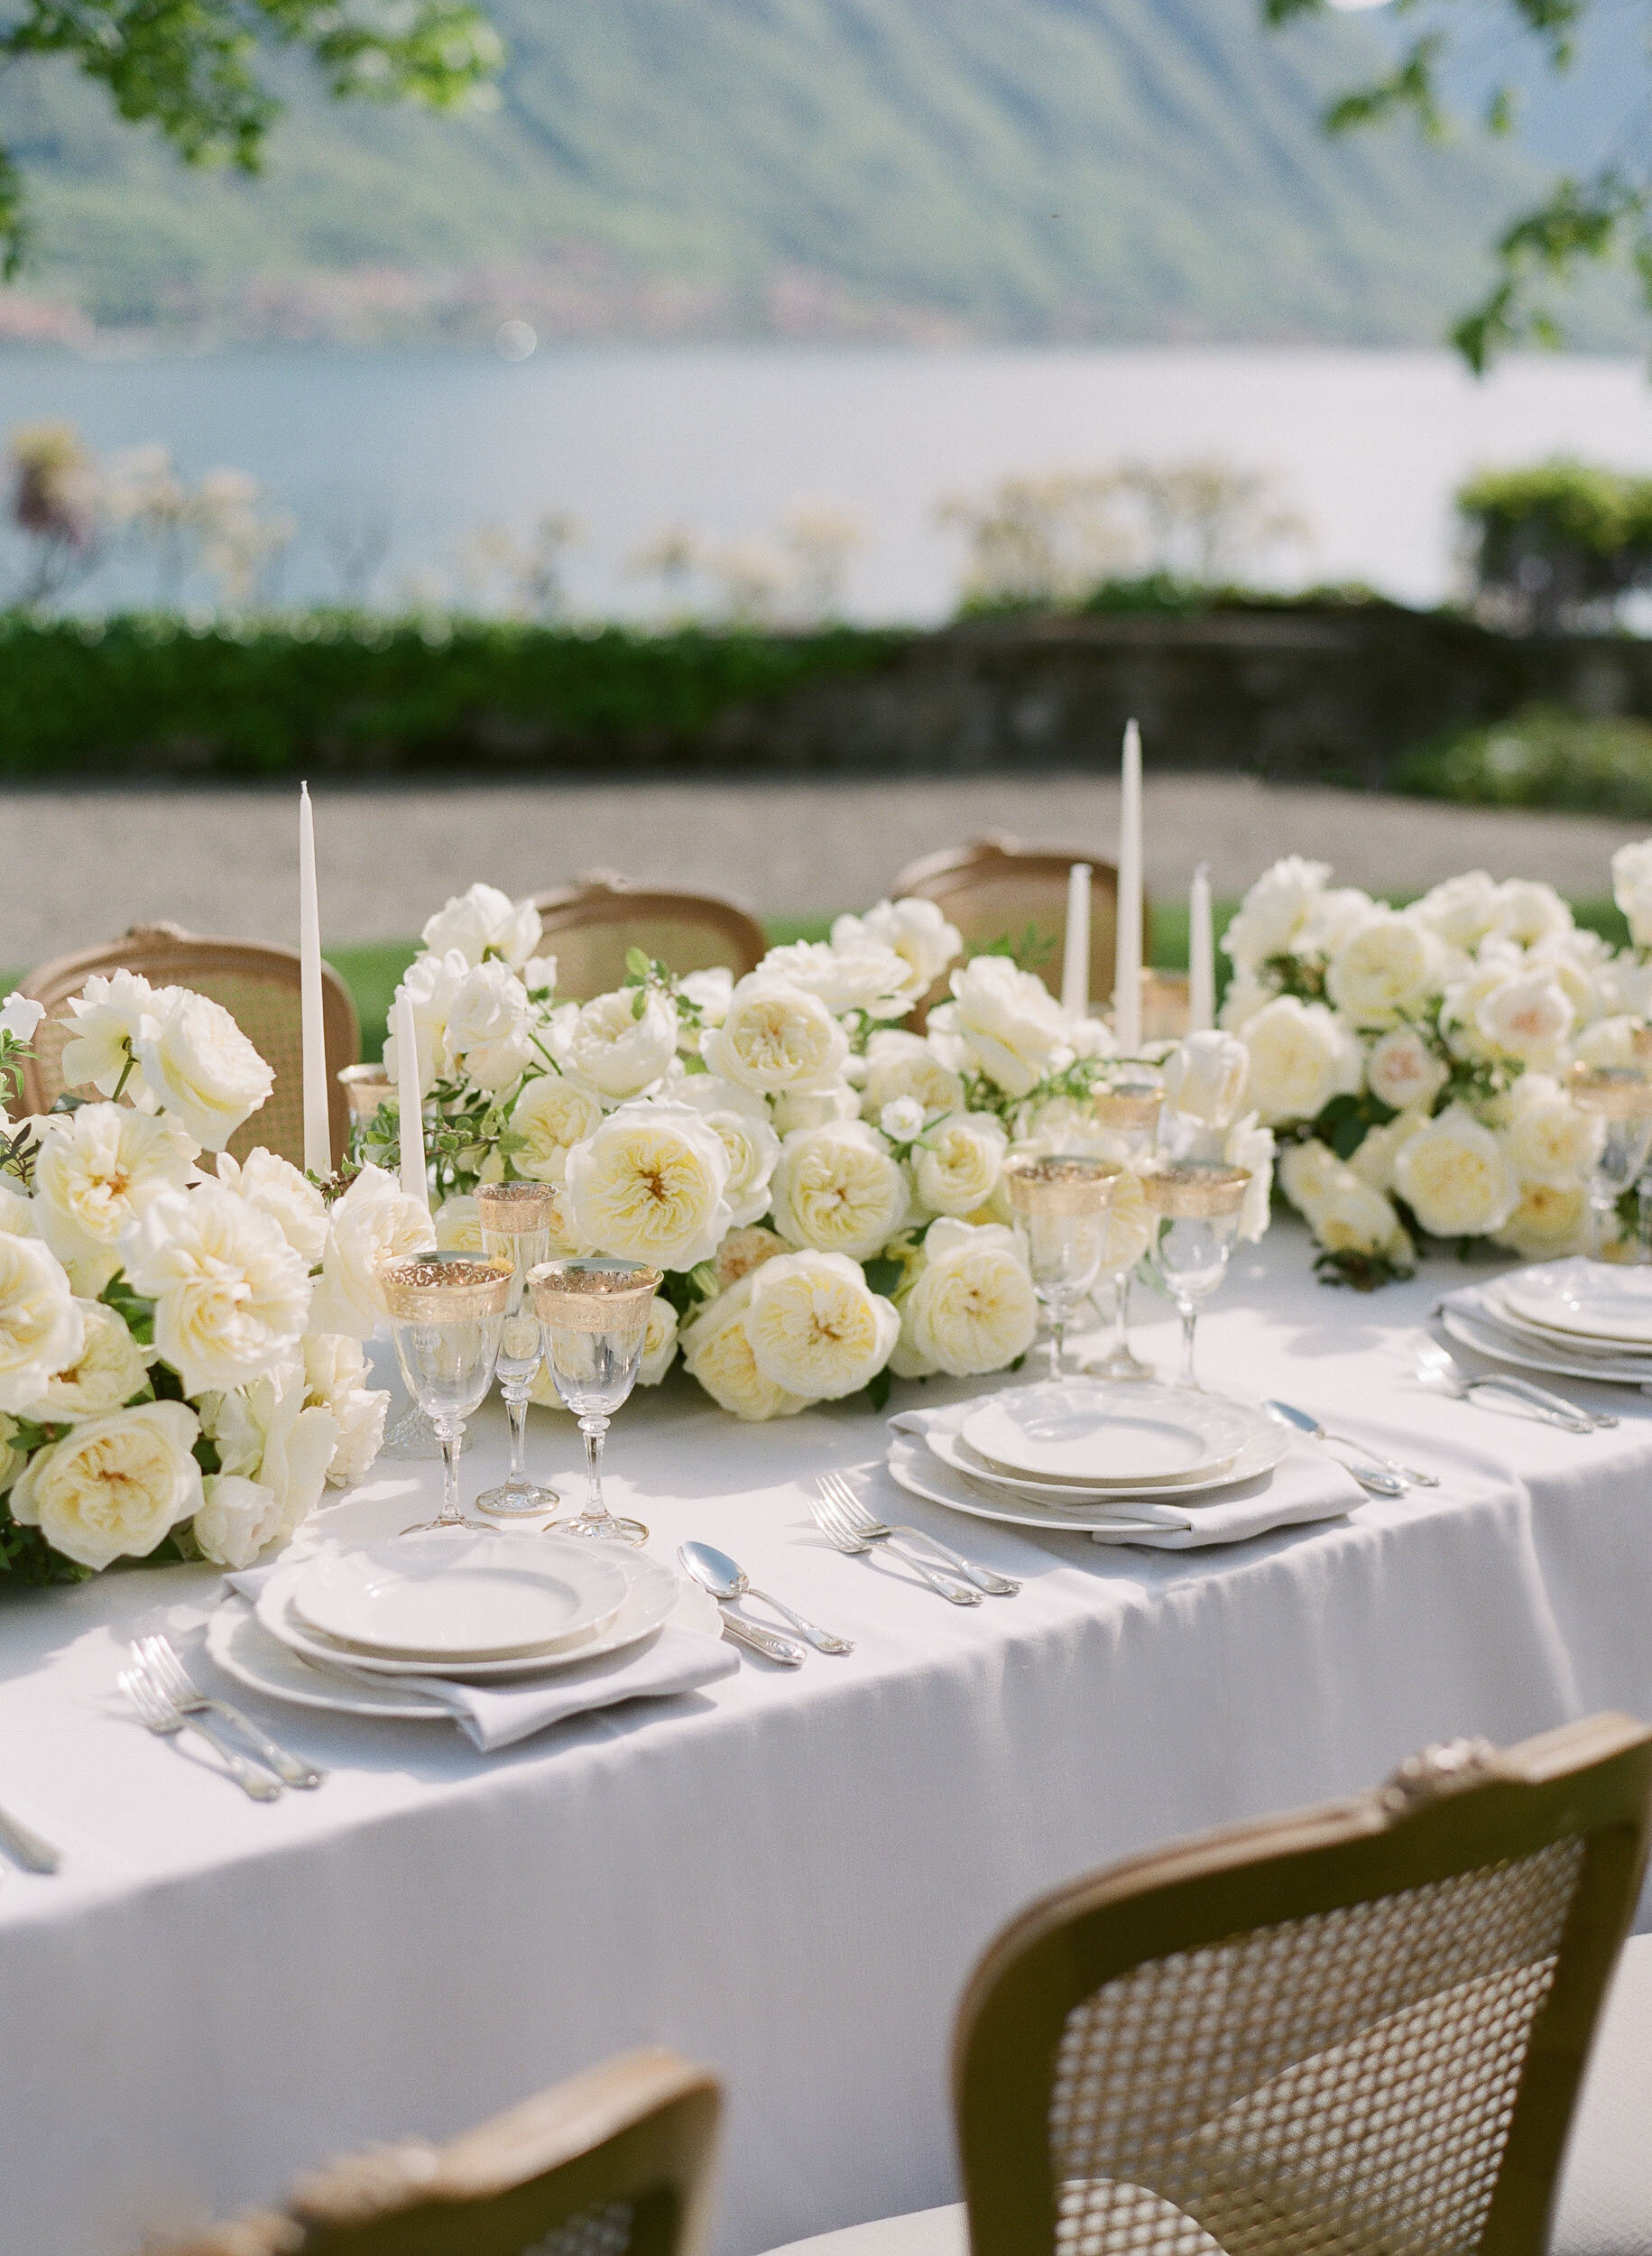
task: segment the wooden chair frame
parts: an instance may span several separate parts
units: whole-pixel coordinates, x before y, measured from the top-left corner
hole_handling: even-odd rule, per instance
[[[254,2212],[169,2252],[167,2256],[522,2256],[594,2210],[623,2204],[632,2211],[625,2256],[699,2256],[711,2233],[714,2169],[723,2101],[714,2076],[661,2048],[625,2055],[583,2073],[438,2148],[412,2140],[346,2159],[300,2183],[281,2211]]]
[[[1543,2256],[1559,2166],[1593,2030],[1646,1868],[1652,1784],[1652,1732],[1622,1715],[1602,1715],[1498,1752],[1475,1746],[1416,1758],[1386,1788],[1354,1799],[1238,1826],[1128,1861],[1048,1896],[1016,1920],[986,1953],[959,2007],[954,2049],[954,2089],[974,2256],[1051,2256],[1058,2206],[1048,2118],[1053,2066],[1069,2012],[1135,1966],[1294,1920],[1395,1894],[1580,1835],[1586,1844],[1548,1994],[1536,2015],[1479,2256]]]
[[[193,935],[171,922],[134,926],[122,938],[51,960],[34,969],[22,984],[21,992],[45,1005],[49,1018],[56,1020],[68,1001],[81,992],[89,977],[127,969],[156,984],[197,987],[219,974],[251,979],[291,990],[295,1015],[300,1010],[300,961],[298,950],[281,946]],[[360,1024],[351,990],[325,960],[322,966],[324,1038],[327,1056],[329,1131],[334,1167],[340,1163],[347,1143],[350,1117],[347,1096],[337,1078],[338,1072],[360,1058]],[[34,1057],[23,1062],[23,1104],[30,1112],[48,1111],[62,1086],[46,1072],[42,1059]],[[259,1114],[255,1113],[242,1133],[256,1141]]]
[[[737,979],[754,968],[768,949],[768,938],[761,923],[735,901],[718,895],[643,886],[608,870],[584,873],[575,883],[533,896],[548,951],[554,953],[556,934],[577,929],[621,926],[651,919],[675,919],[704,927],[718,934],[726,945],[731,966]]]

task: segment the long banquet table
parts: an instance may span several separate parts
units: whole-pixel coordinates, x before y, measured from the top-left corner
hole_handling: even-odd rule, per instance
[[[245,1699],[269,1726],[334,1772],[320,1791],[255,1807],[181,1746],[137,1729],[113,1683],[128,1635],[164,1626],[192,1655],[219,1583],[207,1568],[137,1572],[0,1602],[0,1798],[66,1849],[62,1873],[0,1884],[0,2251],[6,2256],[114,2256],[154,2227],[278,2193],[295,2173],[343,2149],[412,2130],[444,2136],[622,2047],[662,2040],[715,2066],[733,2095],[721,2212],[725,2256],[954,2196],[946,2060],[955,2000],[996,1928],[1037,1892],[1097,1863],[1189,1830],[1369,1785],[1420,1743],[1463,1733],[1508,1741],[1608,1705],[1652,1718],[1652,1404],[1630,1390],[1569,1389],[1622,1415],[1619,1430],[1580,1438],[1512,1410],[1456,1403],[1415,1386],[1404,1345],[1456,1271],[1444,1264],[1368,1300],[1314,1284],[1305,1235],[1287,1224],[1242,1256],[1201,1334],[1206,1377],[1235,1392],[1278,1393],[1442,1474],[1443,1486],[1224,1550],[1147,1553],[953,1518],[881,1484],[872,1493],[1027,1583],[1020,1597],[955,1609],[885,1562],[840,1557],[816,1537],[805,1506],[814,1474],[881,1455],[882,1426],[863,1405],[834,1405],[768,1427],[739,1427],[679,1379],[622,1412],[610,1446],[614,1500],[651,1521],[660,1555],[700,1534],[857,1644],[789,1673],[756,1660],[702,1695],[590,1717],[487,1758],[451,1727],[342,1719]],[[382,1465],[371,1489],[393,1517],[435,1466]],[[573,1468],[567,1422],[535,1419],[540,1456]],[[491,1417],[466,1468],[473,1491],[503,1447]],[[1172,1330],[1159,1317],[1143,1336],[1167,1365]]]

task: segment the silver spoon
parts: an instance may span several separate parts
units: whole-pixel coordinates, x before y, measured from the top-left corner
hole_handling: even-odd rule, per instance
[[[1339,1460],[1361,1485],[1375,1494],[1396,1496],[1402,1494],[1409,1478],[1417,1477],[1425,1486],[1437,1484],[1428,1475],[1411,1475],[1407,1468],[1376,1465],[1365,1460],[1361,1445],[1328,1432],[1309,1414],[1282,1401],[1267,1399],[1262,1406],[1275,1420],[1329,1445],[1361,1450],[1359,1461]]]
[[[806,1619],[771,1594],[752,1586],[743,1571],[730,1557],[713,1547],[697,1541],[680,1544],[678,1554],[686,1569],[722,1604],[748,1596],[761,1600],[791,1623],[802,1637],[822,1652],[842,1655],[854,1650],[852,1642]]]

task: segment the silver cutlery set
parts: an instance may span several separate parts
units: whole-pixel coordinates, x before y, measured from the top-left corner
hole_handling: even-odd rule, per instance
[[[131,1666],[118,1676],[118,1686],[146,1728],[160,1736],[173,1736],[189,1730],[205,1741],[217,1754],[228,1774],[253,1800],[274,1801],[285,1788],[309,1789],[320,1786],[328,1773],[288,1752],[232,1705],[198,1690],[166,1637],[155,1636],[133,1641],[129,1649]]]

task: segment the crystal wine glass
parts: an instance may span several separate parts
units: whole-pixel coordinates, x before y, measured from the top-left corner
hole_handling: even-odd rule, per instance
[[[511,1423],[511,1461],[507,1479],[477,1497],[477,1508],[497,1516],[531,1516],[553,1512],[561,1502],[558,1492],[529,1480],[525,1466],[525,1427],[531,1388],[543,1356],[541,1328],[527,1284],[528,1273],[548,1257],[556,1204],[555,1191],[539,1183],[479,1185],[476,1195],[484,1253],[491,1260],[511,1265],[512,1280],[495,1367]]]
[[[385,1262],[379,1271],[403,1378],[416,1404],[429,1419],[441,1443],[445,1471],[443,1505],[437,1520],[421,1527],[484,1526],[461,1513],[458,1497],[458,1460],[466,1419],[481,1405],[491,1383],[513,1276],[509,1265],[460,1253],[434,1252]]]
[[[1146,1243],[1130,1225],[1137,1216],[1126,1215],[1123,1201],[1115,1200],[1103,1250],[1100,1274],[1112,1284],[1113,1345],[1104,1357],[1084,1367],[1088,1374],[1113,1381],[1148,1381],[1155,1377],[1154,1367],[1133,1354],[1130,1343],[1130,1298],[1134,1269]],[[1144,1077],[1113,1084],[1094,1093],[1093,1102],[1098,1122],[1118,1143],[1120,1157],[1127,1168],[1135,1169],[1153,1153],[1163,1096],[1159,1082]]]
[[[1195,1364],[1195,1336],[1199,1308],[1222,1284],[1237,1234],[1250,1176],[1249,1170],[1223,1165],[1187,1162],[1144,1177],[1143,1187],[1154,1226],[1149,1253],[1182,1319],[1183,1354],[1178,1384],[1199,1390]]]
[[[368,1127],[386,1104],[396,1106],[397,1088],[380,1064],[368,1062],[340,1068],[336,1077],[345,1092],[351,1118],[346,1148],[351,1160],[359,1164],[367,1155],[366,1142]],[[442,1454],[433,1428],[415,1401],[411,1401],[385,1434],[380,1453],[384,1459],[405,1462],[434,1460]]]
[[[1652,1082],[1644,1065],[1592,1068],[1581,1063],[1574,1067],[1568,1085],[1574,1105],[1598,1122],[1601,1140],[1590,1184],[1590,1251],[1595,1259],[1604,1258],[1607,1247],[1618,1238],[1616,1205],[1623,1193],[1640,1178],[1652,1147]]]
[[[650,1532],[641,1522],[610,1513],[604,1501],[601,1476],[604,1443],[610,1419],[627,1399],[635,1382],[646,1338],[650,1307],[662,1280],[659,1271],[611,1257],[557,1259],[536,1267],[528,1281],[542,1327],[546,1359],[560,1400],[576,1414],[586,1443],[588,1494],[584,1511],[558,1532],[642,1544]]]
[[[1012,1159],[1006,1170],[1007,1196],[1026,1242],[1035,1293],[1048,1312],[1050,1323],[1050,1379],[1059,1379],[1066,1329],[1078,1306],[1095,1281],[1104,1253],[1108,1213],[1119,1169],[1116,1163],[1082,1155]]]

